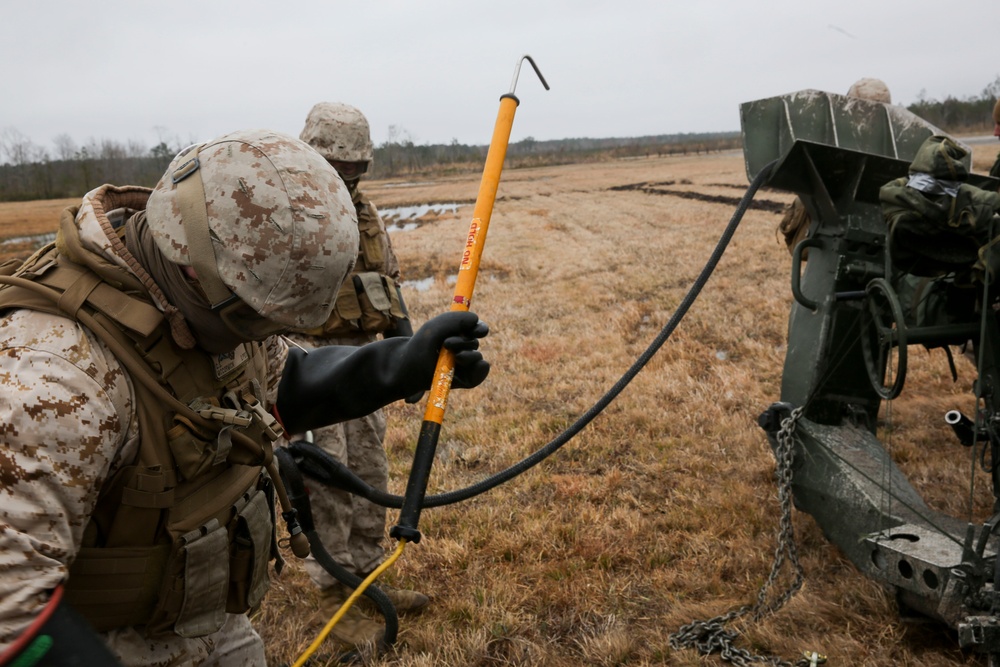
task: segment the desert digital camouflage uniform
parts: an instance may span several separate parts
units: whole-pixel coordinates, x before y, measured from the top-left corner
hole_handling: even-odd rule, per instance
[[[400,267],[384,223],[375,206],[358,186],[359,174],[357,179],[346,179],[358,217],[359,243],[357,262],[351,275],[345,282],[332,315],[324,326],[308,331],[304,342],[309,345],[364,345],[392,332],[407,317],[400,298]],[[333,559],[350,572],[364,576],[380,564],[384,557],[385,508],[342,490],[313,484],[310,495],[317,532]],[[322,428],[313,433],[314,442],[374,488],[386,490],[389,465],[383,446],[386,428],[385,412],[379,410],[362,418]],[[308,143],[327,160],[371,164],[373,152],[367,119],[355,108],[343,103],[317,103],[309,112],[300,139]],[[320,589],[329,589],[336,580],[310,557],[305,568]]]
[[[53,589],[65,582],[69,596],[74,584],[73,569],[86,543],[100,553],[102,528],[91,521],[117,473],[129,481],[150,439],[166,427],[156,419],[170,410],[139,399],[149,395],[104,339],[75,319],[33,309],[18,308],[0,313],[0,429],[3,433],[0,475],[0,653],[22,634],[44,607]],[[199,147],[209,229],[226,244],[218,250],[218,280],[226,282],[241,301],[287,326],[314,326],[326,319],[341,278],[353,263],[356,243],[349,200],[340,179],[320,175],[311,150],[296,140],[260,131],[232,134]],[[87,272],[126,286],[132,299],[144,301],[159,322],[154,331],[210,367],[225,368],[226,378],[260,378],[259,392],[265,415],[274,401],[289,348],[279,336],[236,347],[247,351],[247,361],[224,367],[235,355],[202,353],[202,339],[158,288],[158,272],[139,262],[124,237],[144,224],[144,207],[162,223],[152,235],[168,263],[193,264],[180,220],[178,187],[165,177],[152,195],[148,188],[103,186],[85,195],[81,207],[64,211],[56,244],[35,257],[71,258]],[[188,627],[184,637],[174,632],[149,633],[144,620],[103,631],[103,638],[123,665],[265,665],[262,642],[244,613],[226,613],[226,600],[209,612],[210,622]],[[238,178],[232,163],[255,164],[260,180]],[[217,219],[254,219],[268,224],[218,226]],[[205,399],[245,383],[206,388]],[[350,228],[329,222],[330,213],[350,218]],[[222,558],[227,561],[231,552],[222,526]],[[177,156],[169,169],[177,174],[186,156]],[[213,463],[215,472],[231,469],[227,459]],[[114,286],[101,281],[94,294]],[[203,472],[191,473],[189,489]],[[231,427],[251,435],[253,427]],[[266,558],[263,582],[254,580],[266,590]],[[247,255],[247,246],[263,251]],[[187,483],[180,473],[177,489]],[[197,586],[184,594],[197,596]]]

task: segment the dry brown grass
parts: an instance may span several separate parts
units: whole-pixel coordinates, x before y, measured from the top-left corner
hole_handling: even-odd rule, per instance
[[[367,665],[419,667],[434,665],[717,665],[719,660],[669,648],[668,636],[683,624],[752,602],[771,565],[779,514],[773,481],[774,459],[755,417],[779,396],[789,295],[789,255],[776,238],[777,213],[750,209],[718,269],[676,334],[611,407],[562,450],[520,478],[460,505],[424,510],[420,527],[424,535],[385,575],[389,582],[431,593],[434,602],[422,615],[402,618],[399,640],[390,655],[364,660]],[[452,394],[428,493],[462,488],[523,459],[568,426],[615,382],[670,317],[734,211],[732,204],[608,189],[641,182],[673,182],[669,189],[739,198],[747,182],[740,154],[511,170],[503,175],[473,306],[493,330],[483,346],[494,370],[482,388]],[[899,619],[891,596],[858,573],[823,537],[811,518],[796,512],[795,523],[807,584],[779,614],[744,628],[740,646],[796,659],[806,649],[828,654],[831,665],[932,667],[986,662],[960,652],[952,634],[934,625],[910,626]],[[960,512],[968,505],[967,457],[940,424],[945,409],[967,407],[971,368],[962,364],[959,384],[952,384],[943,355],[912,351],[906,394],[893,406],[893,447],[904,468],[933,504]],[[435,278],[429,290],[405,293],[417,323],[447,309],[472,206],[393,237],[406,279]],[[291,663],[315,636],[305,621],[316,607],[315,594],[298,564],[293,562],[272,589],[257,622],[274,664]],[[402,204],[475,200],[479,175],[405,188],[372,182],[366,188],[382,209]],[[424,407],[399,404],[389,407],[390,489],[402,494]],[[761,192],[758,198],[787,203],[787,193]],[[992,163],[995,147],[988,146],[976,165]],[[987,490],[976,502],[989,503]]]
[[[60,212],[66,207],[79,205],[79,199],[61,199],[55,200],[20,202],[0,202],[0,262],[15,257],[21,257],[29,254],[37,244],[33,237],[44,234],[51,234],[57,230]]]

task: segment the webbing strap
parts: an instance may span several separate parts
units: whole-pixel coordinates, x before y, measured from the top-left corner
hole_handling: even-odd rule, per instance
[[[77,268],[64,262],[59,262],[54,270],[46,271],[36,282],[59,289],[63,294],[57,303],[61,311],[74,316],[85,301],[114,321],[143,336],[149,336],[163,320],[163,315],[156,307],[145,301],[127,295],[104,282],[94,273]]]
[[[168,469],[155,469],[151,470],[142,468],[137,468],[131,483],[132,487],[140,491],[158,493],[176,487],[178,483],[176,471]]]
[[[75,319],[76,314],[80,308],[87,300],[89,296],[101,282],[101,278],[95,273],[86,272],[79,275],[77,279],[60,297],[57,303],[59,309]]]
[[[232,295],[219,276],[215,253],[210,233],[203,180],[201,176],[197,147],[192,157],[177,168],[172,175],[186,239],[189,259],[197,272],[197,278],[213,307],[229,299]]]
[[[126,487],[123,491],[122,500],[122,505],[126,505],[132,507],[150,509],[165,509],[173,506],[175,501],[175,496],[174,489],[169,489],[162,492],[148,492]]]

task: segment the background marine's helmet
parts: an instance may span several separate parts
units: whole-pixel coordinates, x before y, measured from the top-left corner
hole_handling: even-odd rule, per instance
[[[879,102],[887,104],[891,104],[891,94],[886,84],[879,79],[871,78],[862,78],[855,82],[847,92],[847,96]]]
[[[340,103],[321,102],[314,105],[307,116],[304,128],[300,134],[300,139],[307,143],[329,161],[352,162],[366,162],[366,172],[371,170],[374,152],[370,134],[370,126],[365,116],[355,107]]]
[[[334,169],[308,145],[292,137],[266,130],[243,130],[189,148],[175,157],[151,194],[147,206],[147,223],[158,248],[169,261],[194,268],[201,286],[213,307],[237,297],[263,318],[290,328],[309,328],[321,325],[330,315],[343,280],[353,267],[358,247],[357,218],[350,194]]]

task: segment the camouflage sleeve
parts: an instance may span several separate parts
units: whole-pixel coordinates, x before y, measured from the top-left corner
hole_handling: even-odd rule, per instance
[[[3,442],[0,451],[0,652],[27,627],[44,605],[51,590],[67,577],[67,568],[75,556],[99,490],[113,465],[119,464],[125,454],[123,446],[133,430],[131,386],[121,367],[99,341],[71,320],[31,311],[16,311],[0,320],[0,430]]]

